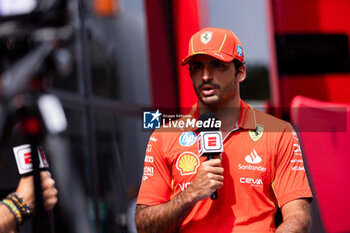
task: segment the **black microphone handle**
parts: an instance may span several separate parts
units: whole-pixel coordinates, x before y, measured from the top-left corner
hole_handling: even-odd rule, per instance
[[[207,156],[208,160],[213,159],[220,154],[216,153],[209,153]],[[218,198],[217,189],[211,196],[212,201],[213,200],[216,200]]]

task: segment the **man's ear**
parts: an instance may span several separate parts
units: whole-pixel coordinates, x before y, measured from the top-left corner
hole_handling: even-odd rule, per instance
[[[247,66],[244,65],[240,66],[238,71],[237,78],[238,82],[243,82],[245,80],[246,76],[246,67]]]

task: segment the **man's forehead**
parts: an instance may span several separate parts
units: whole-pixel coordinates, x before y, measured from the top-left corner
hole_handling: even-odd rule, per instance
[[[204,62],[209,62],[216,61],[226,63],[222,61],[209,55],[203,54],[198,54],[193,56],[192,56],[190,60],[189,61],[190,65],[191,63]]]

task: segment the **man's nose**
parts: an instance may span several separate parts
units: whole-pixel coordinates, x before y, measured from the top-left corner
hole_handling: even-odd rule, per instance
[[[209,65],[204,65],[202,76],[202,80],[205,82],[207,82],[213,79],[212,73],[209,67],[207,66]]]

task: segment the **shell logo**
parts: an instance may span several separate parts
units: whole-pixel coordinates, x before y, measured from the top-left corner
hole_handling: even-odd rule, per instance
[[[181,175],[185,175],[196,174],[198,168],[200,164],[200,161],[197,155],[191,152],[183,152],[178,158],[176,164],[176,168],[180,171]]]

